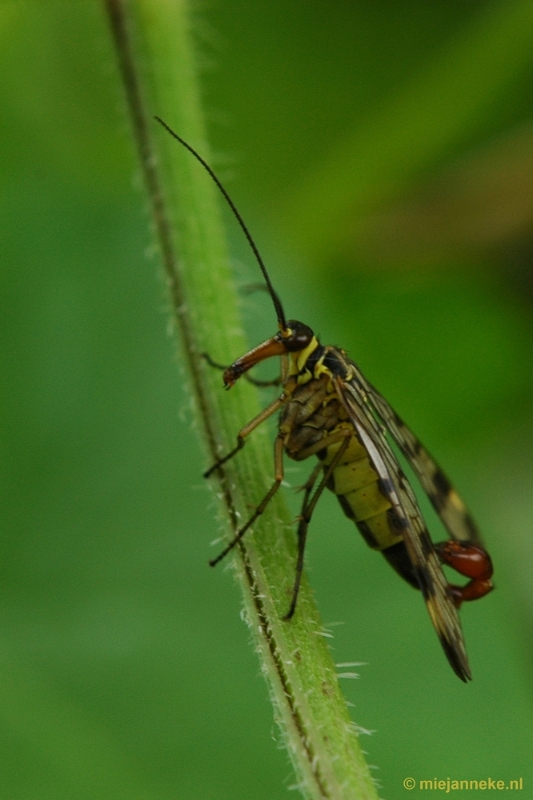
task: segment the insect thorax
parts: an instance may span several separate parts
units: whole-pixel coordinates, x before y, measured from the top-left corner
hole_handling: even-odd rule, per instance
[[[296,460],[301,460],[300,452],[314,445],[324,438],[340,424],[344,423],[347,427],[351,426],[334,390],[330,376],[324,374],[317,378],[308,378],[306,383],[296,386],[282,412],[280,422],[280,430],[286,433],[285,448],[288,456]]]
[[[298,384],[303,384],[314,379],[320,379],[326,376],[330,378],[337,376],[344,380],[349,380],[353,375],[353,366],[342,349],[332,346],[322,346],[315,336],[304,350],[289,353],[289,375],[297,378]]]
[[[403,543],[403,536],[386,493],[382,492],[379,478],[339,396],[338,380],[349,381],[353,374],[353,366],[341,349],[317,345],[300,368],[299,372],[295,374],[297,359],[291,354],[292,375],[285,384],[289,396],[281,414],[280,432],[284,437],[284,444],[287,455],[296,460],[302,460],[313,454],[322,462],[325,473],[330,465],[334,465],[326,486],[336,494],[345,514],[356,524],[370,547],[381,551]],[[344,437],[333,439],[343,430],[349,432],[348,441]]]
[[[339,427],[345,427],[354,432],[353,443],[348,446],[350,451],[357,450],[357,457],[354,452],[348,453],[348,460],[365,455],[365,451],[355,439],[355,432],[334,386],[334,378],[339,375],[344,381],[351,377],[351,364],[342,350],[329,346],[322,346],[315,336],[312,341],[305,350],[289,354],[289,378],[285,387],[290,396],[281,414],[280,430],[286,432],[285,447],[288,456],[296,460],[301,460],[303,451],[315,445]],[[322,460],[327,459],[327,453],[319,451],[317,455]]]

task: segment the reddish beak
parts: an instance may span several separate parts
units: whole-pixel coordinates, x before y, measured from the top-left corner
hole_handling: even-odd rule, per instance
[[[259,345],[238,359],[229,367],[224,371],[223,378],[225,387],[229,389],[238,379],[243,374],[260,362],[269,358],[287,353],[286,345],[276,335]]]

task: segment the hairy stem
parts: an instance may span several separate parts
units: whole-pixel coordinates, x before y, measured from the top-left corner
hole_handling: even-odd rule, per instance
[[[192,391],[211,464],[234,445],[236,432],[259,411],[256,390],[241,381],[229,394],[221,391],[220,374],[208,367],[201,355],[206,350],[214,360],[225,362],[246,350],[230,275],[214,186],[199,164],[163,130],[157,129],[152,117],[157,113],[209,160],[199,102],[196,76],[191,50],[189,14],[184,0],[104,0],[123,82],[132,129],[151,206],[154,227],[169,286],[175,319],[180,333]],[[307,583],[303,580],[297,611],[290,623],[281,619],[288,609],[294,577],[295,545],[289,517],[281,499],[276,496],[260,520],[235,549],[235,567],[242,586],[246,612],[271,692],[275,713],[296,770],[301,791],[308,798],[377,800],[377,795],[338,685],[335,667],[323,636],[323,627]],[[216,473],[224,516],[230,537],[249,512],[246,505],[262,497],[272,481],[272,453],[268,437],[258,430],[240,454]]]

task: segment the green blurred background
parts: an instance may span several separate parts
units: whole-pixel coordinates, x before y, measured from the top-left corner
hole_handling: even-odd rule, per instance
[[[338,0],[219,0],[195,11],[193,22],[214,163],[256,236],[289,315],[305,320],[328,342],[342,344],[443,464],[476,514],[496,564],[497,592],[461,612],[475,681],[466,687],[455,678],[444,658],[419,597],[365,544],[330,496],[322,500],[313,524],[307,566],[338,662],[363,661],[359,681],[343,681],[356,723],[375,732],[362,741],[386,799],[405,797],[402,778],[525,779],[524,797],[532,797],[532,650],[533,248],[533,5],[529,2]],[[9,800],[175,800],[285,797],[294,780],[240,612],[239,593],[228,570],[208,568],[209,544],[219,533],[214,503],[200,476],[204,463],[173,340],[168,335],[169,305],[150,234],[148,216],[102,5],[95,1],[4,2],[0,6],[2,221],[1,253],[2,549],[0,565],[0,797]],[[242,295],[243,315],[253,344],[275,329],[275,319],[265,294]],[[227,219],[236,276],[242,286],[260,277],[234,221]],[[172,109],[152,109],[172,124]],[[444,532],[428,510],[437,541]],[[297,486],[302,474],[293,469],[287,479]]]

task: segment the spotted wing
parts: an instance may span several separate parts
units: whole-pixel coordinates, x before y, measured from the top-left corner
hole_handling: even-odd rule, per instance
[[[451,537],[463,541],[473,541],[481,544],[481,537],[478,529],[466,506],[451,484],[443,471],[412,432],[391,407],[387,401],[364,377],[352,363],[356,371],[354,382],[392,436],[402,453],[410,464],[420,483]]]
[[[415,495],[396,458],[357,381],[346,381],[336,375],[334,381],[337,394],[369,456],[370,460],[380,479],[380,489],[391,504],[397,530],[401,530],[409,558],[412,564],[432,622],[445,653],[455,673],[464,681],[471,678],[461,625],[457,611],[448,591],[448,584],[419,508]]]

